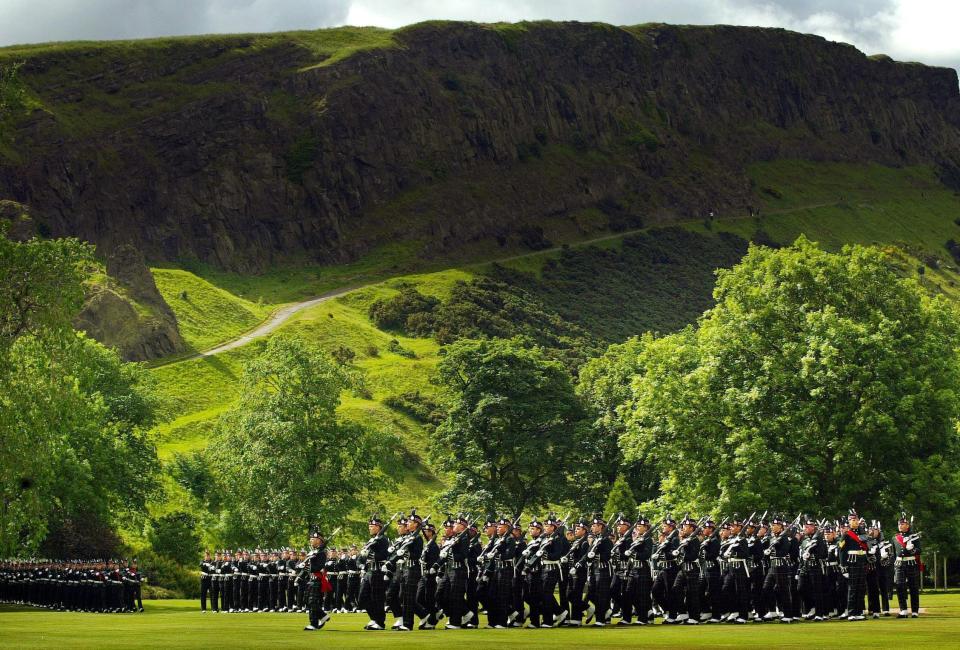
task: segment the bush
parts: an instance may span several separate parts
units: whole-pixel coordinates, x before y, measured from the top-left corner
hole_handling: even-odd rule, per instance
[[[368,310],[368,316],[378,328],[393,331],[406,331],[408,316],[415,313],[432,312],[440,302],[436,297],[422,295],[414,287],[403,287],[397,295],[387,299],[379,299],[372,303]]]
[[[197,524],[195,516],[188,512],[180,511],[166,514],[158,518],[151,518],[148,525],[147,537],[153,549],[160,555],[168,558],[179,564],[188,565],[196,562],[200,552],[200,536],[196,530]]]
[[[350,347],[340,345],[331,352],[332,357],[339,365],[349,365],[356,358],[356,354]]]
[[[391,352],[407,358],[416,358],[416,354],[412,351],[404,348],[402,346],[397,339],[391,339],[387,349]]]
[[[179,564],[171,558],[165,557],[150,549],[140,551],[137,555],[138,567],[140,573],[148,580],[143,589],[145,598],[155,597],[174,598],[197,598],[199,594],[199,579],[198,572]],[[197,562],[197,557],[191,558],[191,564]]]
[[[379,358],[379,349],[373,345],[369,345],[366,349],[366,355],[371,358]]]
[[[950,239],[946,242],[945,246],[948,251],[956,262],[960,263],[960,245],[954,239]]]
[[[438,425],[445,417],[439,405],[431,398],[423,395],[418,391],[407,392],[394,396],[389,396],[382,402],[387,406],[403,412],[419,422],[425,424]]]
[[[199,502],[205,504],[209,507],[216,507],[216,500],[215,479],[210,469],[210,465],[202,452],[193,452],[188,454],[175,453],[169,465],[169,472],[174,481],[189,492]]]

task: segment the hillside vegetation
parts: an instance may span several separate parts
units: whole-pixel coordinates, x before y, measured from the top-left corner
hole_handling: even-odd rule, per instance
[[[276,332],[301,337],[337,355],[348,349],[349,363],[362,372],[364,389],[345,394],[340,411],[348,418],[395,433],[403,441],[404,477],[399,491],[382,494],[384,508],[426,503],[445,481],[432,470],[427,453],[428,434],[437,420],[434,386],[430,382],[443,343],[457,337],[469,323],[471,335],[525,335],[541,341],[574,370],[585,358],[598,354],[607,344],[647,330],[676,331],[712,304],[713,269],[736,264],[751,239],[769,245],[788,242],[801,233],[833,249],[851,241],[882,245],[903,274],[916,276],[922,270],[925,287],[957,296],[957,264],[946,247],[947,240],[960,239],[960,197],[940,184],[930,169],[780,161],[751,168],[760,216],[721,213],[715,218],[628,234],[581,246],[573,245],[494,263],[469,264],[436,272],[407,274],[371,284],[301,312]],[[202,278],[186,270],[154,269],[158,284],[181,321],[193,324],[183,332],[196,345],[209,345],[247,329],[275,305],[310,292],[332,278],[354,281],[358,278],[335,269],[277,269],[263,276],[239,276],[206,272]],[[262,342],[212,357],[198,358],[158,367],[151,371],[173,405],[172,419],[153,431],[163,457],[168,463],[178,454],[202,453],[217,417],[235,401],[241,367]],[[422,295],[400,325],[378,327],[371,317],[371,306],[403,295]],[[165,506],[190,499],[176,483],[168,482]],[[193,302],[176,299],[183,290]]]

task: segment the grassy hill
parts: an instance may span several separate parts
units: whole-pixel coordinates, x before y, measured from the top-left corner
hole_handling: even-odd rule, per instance
[[[371,304],[411,288],[446,303],[461,285],[495,280],[504,292],[517,291],[527,301],[579,329],[596,349],[647,329],[669,331],[684,326],[710,305],[714,268],[736,263],[750,239],[773,245],[788,243],[801,233],[833,249],[852,242],[883,245],[906,273],[916,275],[922,266],[925,286],[955,298],[958,294],[957,264],[945,246],[948,240],[960,238],[960,196],[941,185],[931,169],[920,167],[895,169],[877,166],[780,161],[751,167],[759,216],[720,213],[715,219],[622,234],[608,233],[602,239],[502,260],[466,263],[433,272],[405,273],[381,281],[369,280],[388,273],[396,258],[374,256],[344,267],[291,267],[256,276],[216,273],[206,268],[153,270],[159,288],[177,315],[185,338],[199,350],[248,330],[279,305],[342,284],[370,284],[298,313],[276,332],[304,338],[330,351],[344,346],[355,353],[354,363],[364,376],[365,391],[344,395],[341,411],[345,417],[394,432],[403,440],[405,473],[400,490],[382,496],[384,508],[425,504],[444,482],[431,468],[427,454],[430,403],[436,389],[429,382],[441,348],[436,338],[379,329],[367,315]],[[190,359],[156,367],[151,371],[173,406],[171,420],[154,431],[163,460],[203,450],[217,417],[235,401],[242,365],[262,343],[255,343],[216,356]],[[154,506],[160,510],[186,497],[171,481],[166,496]]]

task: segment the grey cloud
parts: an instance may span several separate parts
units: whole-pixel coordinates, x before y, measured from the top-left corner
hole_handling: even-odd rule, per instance
[[[0,45],[66,40],[143,38],[157,36],[214,33],[275,31],[289,29],[307,29],[342,24],[346,19],[351,0],[0,0]]]

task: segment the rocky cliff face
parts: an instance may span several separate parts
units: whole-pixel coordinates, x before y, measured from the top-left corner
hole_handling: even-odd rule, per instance
[[[446,252],[478,239],[529,239],[530,229],[547,228],[583,208],[602,206],[605,212],[663,221],[756,201],[744,168],[749,162],[783,157],[937,165],[945,180],[960,188],[960,101],[956,71],[867,57],[852,47],[781,30],[723,27],[615,26],[549,23],[503,26],[429,22],[394,32],[389,46],[361,51],[325,66],[296,39],[243,37],[191,40],[127,48],[94,45],[23,53],[22,79],[43,108],[5,123],[0,143],[0,196],[33,205],[52,234],[75,234],[111,251],[132,243],[150,260],[199,259],[231,270],[254,271],[288,258],[342,261],[398,237],[423,241],[427,254]]]

